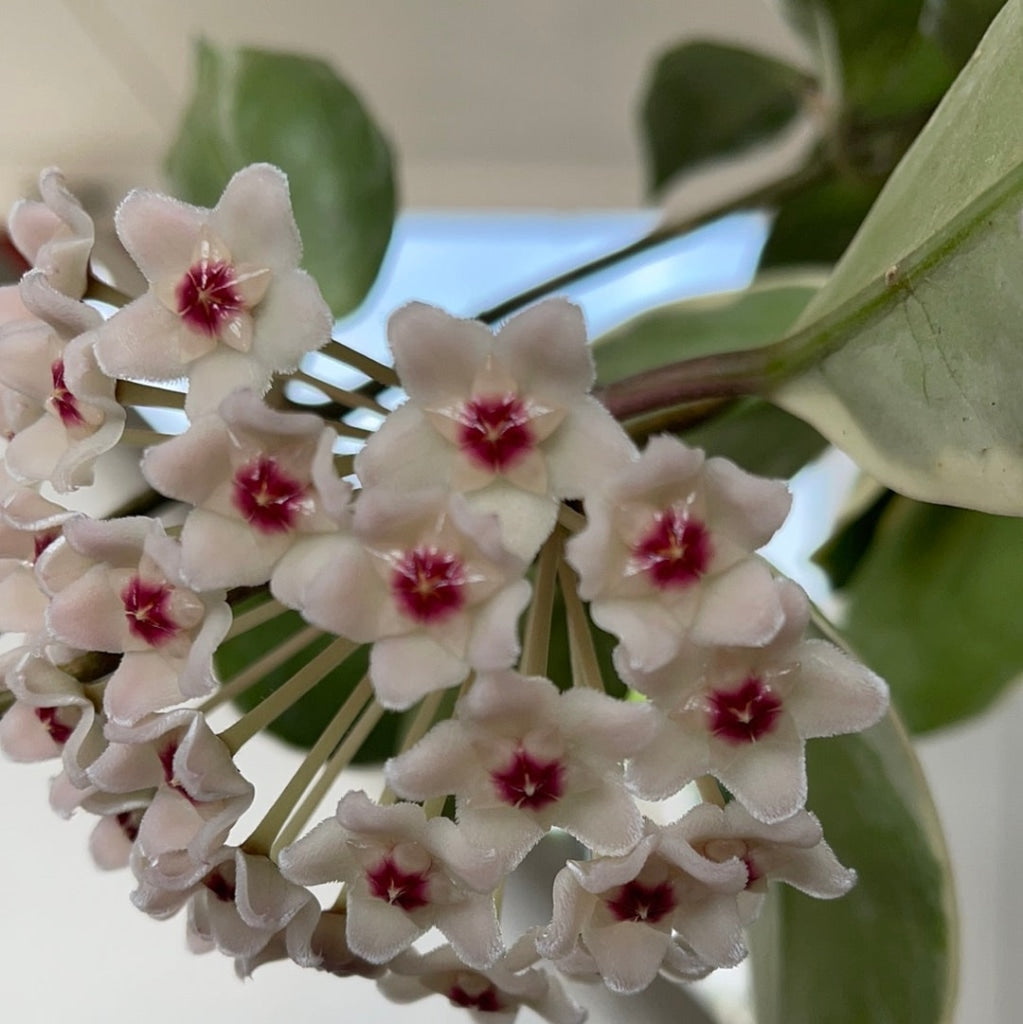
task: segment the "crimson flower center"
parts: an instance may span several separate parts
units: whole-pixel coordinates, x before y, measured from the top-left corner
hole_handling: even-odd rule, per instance
[[[461,609],[466,603],[465,585],[467,581],[464,565],[457,555],[429,546],[423,546],[407,551],[395,564],[391,578],[391,591],[401,611],[420,623],[432,623],[446,619]]]
[[[33,548],[34,554],[33,561],[37,560],[42,554],[60,535],[60,530],[53,530],[36,532],[33,539]]]
[[[645,572],[652,583],[660,589],[680,588],[691,585],[707,572],[712,553],[712,547],[708,530],[701,521],[670,507],[656,516],[651,526],[632,549],[633,558],[641,571]]]
[[[654,924],[673,911],[677,903],[671,882],[665,881],[655,885],[645,885],[635,879],[619,888],[613,897],[605,903],[618,920]]]
[[[392,857],[386,856],[372,869],[367,871],[366,875],[371,894],[407,912],[422,908],[428,904],[428,873],[404,872],[395,863]]]
[[[58,359],[51,366],[52,393],[50,399],[63,425],[68,428],[80,426],[84,423],[84,418],[78,407],[77,399],[69,390],[65,381],[65,367],[62,359]]]
[[[540,761],[520,747],[514,754],[510,763],[502,771],[492,771],[491,776],[500,799],[514,806],[537,810],[560,799],[564,790],[564,767],[559,760]]]
[[[163,770],[164,780],[167,786],[178,793],[194,806],[197,804],[197,800],[186,790],[178,776],[175,768],[174,761],[179,748],[177,742],[172,740],[160,749],[157,754]]]
[[[37,718],[57,745],[62,746],[67,742],[73,731],[72,727],[59,720],[58,714],[61,709],[57,707],[37,707],[34,712]]]
[[[499,473],[511,467],[536,447],[536,437],[530,425],[526,405],[514,394],[496,396],[483,396],[472,399],[465,403],[459,416],[458,442],[461,449],[473,462],[495,473]]]
[[[276,460],[262,454],[237,470],[233,479],[232,503],[247,522],[258,531],[268,534],[282,533],[294,528],[298,517],[308,503],[307,487],[281,469]]]
[[[136,575],[132,577],[120,595],[125,611],[129,632],[153,647],[158,647],[172,640],[180,632],[180,627],[171,616],[169,606],[172,594],[172,587],[165,583],[146,582]]]
[[[710,695],[710,729],[715,736],[734,745],[754,742],[773,730],[782,709],[782,700],[758,677],[752,675],[732,690],[715,690]]]
[[[213,337],[218,336],[223,326],[244,310],[244,302],[237,287],[234,267],[229,262],[200,259],[189,268],[178,284],[175,292],[177,311],[187,325],[194,331]]]
[[[500,1012],[503,1008],[499,1001],[497,993],[493,985],[488,985],[476,994],[470,994],[461,985],[456,983],[448,992],[448,998],[454,1005],[465,1008],[471,1008],[483,1012]]]

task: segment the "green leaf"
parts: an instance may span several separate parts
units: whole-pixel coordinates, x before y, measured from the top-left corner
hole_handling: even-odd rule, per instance
[[[824,279],[813,271],[789,271],[764,274],[747,290],[698,298],[662,307],[632,320],[594,341],[593,350],[600,384],[604,384],[679,360],[761,346],[784,336]],[[734,403],[713,419],[680,434],[685,441],[714,455],[724,455],[752,472],[770,476],[789,477],[823,450],[826,443],[816,431],[800,420],[760,400],[750,399]]]
[[[808,748],[809,806],[820,818],[827,839],[842,862],[858,871],[858,883],[851,893],[835,901],[815,900],[785,886],[773,887],[765,913],[753,932],[753,965],[758,1024],[946,1024],[952,1021],[957,949],[951,876],[934,808],[913,750],[895,717],[891,714],[866,734],[811,741]]]
[[[690,42],[664,53],[656,63],[642,104],[642,122],[651,192],[659,189],[677,174],[706,162],[736,154],[781,132],[797,115],[813,81],[802,72],[771,57],[727,45],[708,42]]]
[[[797,270],[762,275],[752,286],[744,290],[705,296],[660,307],[633,319],[594,340],[593,355],[596,364],[598,385],[602,385],[680,360],[759,347],[783,337],[827,278],[821,272]]]
[[[845,587],[866,557],[880,524],[883,514],[895,496],[890,490],[882,489],[880,494],[855,516],[846,522],[814,553],[813,560],[825,570],[834,589],[841,589]]]
[[[818,432],[799,419],[761,400],[748,399],[736,402],[724,413],[694,428],[679,432],[681,439],[691,446],[701,448],[709,455],[728,458],[750,472],[762,476],[788,479],[825,450],[827,442]]]
[[[311,747],[327,724],[365,674],[368,667],[369,647],[362,647],[325,676],[323,680],[273,722],[267,731],[288,743],[304,749]],[[228,680],[308,626],[298,613],[289,611],[222,644],[214,656],[220,678]],[[236,700],[242,711],[250,710],[272,693],[324,649],[335,638],[324,635],[271,671]],[[403,714],[385,713],[353,759],[358,763],[380,763],[396,751]],[[235,609],[236,613],[259,603],[263,598],[254,598],[251,603]]]
[[[868,180],[838,176],[837,172],[832,178],[808,187],[784,202],[777,212],[759,264],[763,268],[810,262],[833,263],[844,253],[881,189],[884,180]]]
[[[1004,4],[1006,0],[930,0],[927,6],[927,17],[924,30],[959,64],[965,63],[982,37],[988,26]]]
[[[841,97],[845,108],[889,116],[901,109],[912,109],[916,96],[901,104],[898,96],[909,87],[915,90],[922,83],[929,83],[937,54],[935,48],[917,32],[926,0],[782,0],[781,9],[790,22],[817,53],[825,74],[839,72],[842,78]],[[941,94],[941,88],[931,96],[931,103]]]
[[[1023,632],[1019,628],[1019,611],[1023,604],[1023,520],[894,498],[881,515],[870,546],[847,584],[845,633],[866,661],[889,681],[896,704],[909,727],[914,733],[947,725],[983,710],[1023,675]]]
[[[977,59],[971,61],[891,178],[831,279],[812,300],[796,326],[802,328],[783,347],[787,359],[814,364],[774,396],[783,407],[810,422],[887,486],[913,497],[1005,514],[1023,513],[1023,417],[1019,415],[1018,382],[1023,376],[1023,289],[1023,243],[1019,233],[1023,199],[1023,91],[1019,87],[1019,70],[1023,65],[1023,11],[1020,0],[1011,0],[989,31]]]
[[[376,278],[392,232],[396,203],[394,173],[389,146],[358,97],[323,60],[247,48],[219,50],[202,41],[197,44],[197,74],[195,91],[164,164],[171,186],[180,197],[202,206],[214,206],[231,175],[248,164],[266,160],[288,173],[294,212],[304,242],[304,266],[316,279],[335,316],[341,316],[358,307]]]

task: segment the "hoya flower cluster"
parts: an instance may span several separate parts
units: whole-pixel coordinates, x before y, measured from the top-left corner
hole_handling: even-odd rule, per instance
[[[41,176],[42,202],[16,206],[10,234],[34,267],[0,304],[0,402],[5,434],[0,622],[15,638],[3,661],[6,710],[0,740],[11,758],[60,760],[50,799],[59,811],[95,814],[92,850],[101,867],[130,866],[136,906],[158,918],[186,910],[191,945],[227,953],[244,975],[269,959],[374,977],[394,999],[440,994],[481,1017],[510,1017],[524,1004],[554,1023],[584,1019],[556,975],[596,977],[618,992],[640,991],[660,972],[686,980],[738,962],[771,879],[826,899],[844,894],[855,878],[832,853],[806,804],[805,740],[868,728],[887,706],[883,683],[829,643],[805,638],[809,602],[795,583],[779,578],[754,554],[780,526],[790,506],[787,488],[661,436],[641,451],[590,393],[594,374],[580,311],[557,298],[527,309],[496,332],[419,303],[398,310],[389,327],[395,371],[408,400],[389,414],[371,390],[328,392],[340,419],[291,410],[281,383],[313,349],[344,357],[316,285],[299,267],[301,249],[283,174],[265,165],[237,173],[212,211],[142,191],[128,196],[117,214],[118,233],[150,285],[105,321],[85,300],[93,225],[54,170]],[[366,664],[364,679],[336,684],[336,714],[251,833],[236,827],[255,795],[233,758],[247,741],[344,665]],[[553,828],[570,833],[583,851],[554,878],[551,917],[520,936],[504,933],[498,911],[506,877]],[[135,448],[156,508],[174,502],[169,527],[153,514],[94,521],[55,500],[90,482],[95,461],[116,446]],[[403,714],[404,744],[387,763],[382,793],[346,792],[335,781],[383,716]],[[275,624],[290,608],[305,624],[222,680],[217,650]],[[297,667],[270,696],[217,732],[210,716],[297,656]],[[134,407],[183,405],[189,426],[176,437],[138,428]],[[697,782],[694,808],[666,826],[643,811]],[[364,436],[343,409],[373,409],[381,424],[353,459],[338,441]],[[595,625],[617,638],[613,670],[596,656]],[[552,644],[566,645],[571,672],[550,678]],[[187,397],[156,385],[187,377]],[[331,796],[337,809],[316,824],[317,808]],[[386,385],[394,372],[361,360]]]

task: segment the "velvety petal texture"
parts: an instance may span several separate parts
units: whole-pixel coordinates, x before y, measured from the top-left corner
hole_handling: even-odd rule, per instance
[[[706,460],[703,453],[666,436],[652,438],[642,456],[610,477],[600,492],[586,500],[587,526],[567,543],[567,558],[580,576],[579,596],[590,602],[594,621],[621,639],[620,659],[626,671],[651,672],[670,662],[688,639],[707,645],[726,643],[761,646],[771,640],[785,621],[769,571],[749,558],[754,549],[766,543],[786,517],[791,499],[783,482],[759,479],[718,458]]]
[[[343,880],[348,884],[347,943],[352,952],[371,963],[386,963],[432,926],[438,927],[452,943],[464,963],[481,969],[494,963],[503,950],[493,902],[493,889],[500,875],[496,859],[472,848],[453,823],[441,817],[427,820],[420,805],[378,806],[362,792],[351,792],[339,802],[335,819],[329,819],[280,853],[279,864],[285,877],[301,885]]]
[[[120,207],[116,219],[119,237],[151,285],[148,291],[97,329],[93,340],[100,365],[111,376],[156,380],[192,377],[197,385],[189,391],[185,409],[193,417],[216,408],[221,400],[241,385],[264,391],[274,373],[294,368],[302,355],[328,342],[333,319],[314,281],[298,267],[302,249],[291,210],[287,179],[277,168],[257,163],[238,172],[227,185],[218,205],[209,211],[146,191],[132,192]],[[238,361],[219,362],[216,357],[226,350],[238,353]]]
[[[40,201],[20,200],[12,208],[8,221],[8,230],[14,245],[31,265],[43,273],[52,287],[66,296],[80,300],[87,287],[89,261],[94,241],[94,227],[92,219],[67,187],[63,174],[55,166],[42,171],[39,180]]]
[[[587,394],[595,377],[580,310],[562,299],[551,299],[533,306],[509,321],[496,335],[477,322],[461,320],[416,302],[395,313],[388,330],[397,371],[409,397],[409,404],[386,420],[357,458],[356,470],[364,486],[421,487],[429,479],[463,492],[499,517],[506,547],[525,558],[532,558],[550,531],[558,499],[580,499],[602,484],[606,475],[635,457],[631,442],[610,415]],[[512,505],[489,492],[515,490],[517,501]]]

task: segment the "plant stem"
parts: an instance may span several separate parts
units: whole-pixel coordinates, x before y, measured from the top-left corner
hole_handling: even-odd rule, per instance
[[[268,856],[271,848],[289,815],[319,769],[372,698],[373,692],[369,679],[366,675],[356,686],[310,749],[297,770],[262,819],[242,846],[249,853]]]
[[[118,379],[116,383],[116,399],[122,405],[143,406],[184,409],[185,393],[126,380]]]
[[[578,593],[578,576],[567,562],[560,560],[558,566],[558,578],[565,605],[569,644],[569,654],[573,686],[583,686],[603,692],[604,684],[586,612]]]
[[[393,368],[380,363],[370,357],[335,340],[331,340],[321,350],[321,354],[344,363],[378,382],[383,387],[396,387],[401,385],[396,372]]]
[[[279,850],[290,844],[299,834],[342,771],[349,763],[384,713],[384,709],[378,704],[372,702],[324,765],[323,771],[279,834],[271,849],[271,858],[275,858]]]
[[[111,285],[95,277],[90,272],[84,298],[103,302],[120,308],[133,301],[133,297]]]
[[[225,637],[224,642],[228,641],[257,627],[283,614],[289,610],[274,599],[270,599],[234,617],[231,627]]]
[[[660,224],[646,235],[618,249],[552,277],[513,296],[478,314],[476,319],[488,324],[496,323],[529,304],[552,293],[616,265],[632,257],[698,229],[729,214],[745,210],[777,205],[828,175],[827,165],[819,158],[811,158],[808,163],[796,171],[738,197],[731,198],[695,215],[677,221]]]
[[[598,389],[594,395],[618,421],[656,414],[692,401],[760,394],[779,382],[788,372],[779,361],[773,345],[760,348],[723,353],[685,360],[640,373]]]
[[[533,594],[526,625],[519,666],[520,673],[528,676],[545,675],[547,670],[551,620],[558,565],[563,544],[563,533],[557,526],[542,548],[538,559]]]
[[[323,634],[317,627],[306,627],[273,649],[223,685],[198,708],[204,715],[208,715],[214,709],[238,696],[257,683],[268,673],[307,647]]]
[[[329,384],[303,371],[299,370],[291,374],[290,379],[305,383],[318,389],[337,405],[352,410],[359,408],[368,410],[382,416],[387,416],[390,411],[370,396],[359,392],[340,388]]]
[[[360,645],[339,637],[252,710],[218,736],[233,755],[251,738],[271,723],[320,682],[327,673],[341,663]]]
[[[724,797],[717,782],[712,776],[705,775],[697,778],[696,783],[698,791],[703,801],[723,808],[725,805]]]

